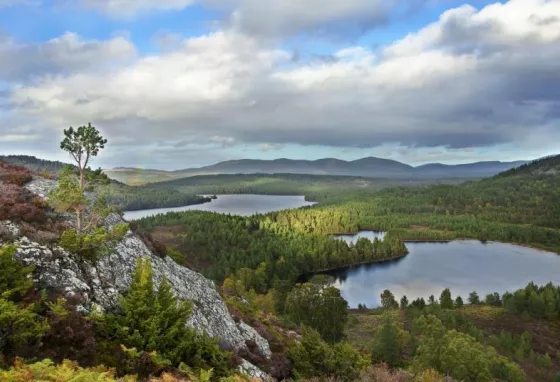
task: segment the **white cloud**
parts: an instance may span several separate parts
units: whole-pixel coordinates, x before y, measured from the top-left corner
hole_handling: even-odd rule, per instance
[[[391,56],[415,55],[430,49],[447,49],[457,51],[482,51],[486,49],[504,49],[508,47],[518,47],[525,44],[552,43],[560,40],[560,1],[554,0],[510,0],[505,3],[496,3],[488,6],[479,11],[472,6],[466,5],[447,11],[441,15],[439,21],[424,28],[418,32],[412,33],[402,40],[384,50],[386,55]]]
[[[130,63],[99,71],[89,66],[55,76],[42,76],[11,90],[10,99],[21,115],[39,120],[45,125],[59,128],[91,121],[99,125],[113,142],[127,142],[138,146],[175,139],[193,143],[227,145],[258,144],[263,150],[287,143],[356,147],[376,147],[385,143],[405,146],[468,148],[528,141],[534,148],[560,138],[560,78],[557,65],[560,60],[560,36],[555,35],[554,17],[560,17],[558,1],[512,0],[504,5],[492,5],[480,10],[464,7],[448,11],[435,23],[390,45],[378,56],[363,46],[348,47],[334,53],[333,60],[293,63],[289,52],[272,48],[261,40],[233,30],[224,30],[180,42],[175,49],[158,56],[141,57]],[[509,27],[511,20],[517,20],[518,25]]]

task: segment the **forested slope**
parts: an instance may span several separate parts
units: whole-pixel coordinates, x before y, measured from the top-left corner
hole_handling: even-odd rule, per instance
[[[560,251],[560,174],[555,169],[559,156],[541,160],[517,170],[487,179],[458,185],[442,185],[422,187],[392,188],[369,194],[349,194],[340,202],[320,205],[311,209],[278,212],[268,215],[265,219],[294,227],[300,231],[321,233],[354,232],[358,230],[375,229],[392,230],[407,239],[436,239],[473,238],[521,243]]]

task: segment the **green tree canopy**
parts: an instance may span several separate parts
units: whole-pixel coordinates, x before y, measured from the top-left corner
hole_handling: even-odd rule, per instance
[[[319,285],[306,283],[296,285],[292,291],[287,295],[286,301],[285,312],[294,322],[306,325],[318,331],[324,340],[332,343],[340,341],[344,335],[343,331],[348,318],[348,303],[340,294],[340,290],[333,287],[323,287]]]
[[[440,298],[440,305],[442,309],[453,309],[454,305],[453,302],[449,288],[447,288],[442,291]]]
[[[406,338],[406,332],[399,327],[392,316],[389,314],[385,314],[383,320],[383,324],[377,331],[372,350],[372,361],[375,363],[379,363],[383,362],[392,367],[395,367],[401,364],[402,360],[402,354]]]
[[[394,296],[390,290],[384,290],[380,296],[381,298],[381,306],[385,309],[397,309],[399,306]]]
[[[173,293],[170,283],[166,280],[162,280],[156,293],[154,290],[151,265],[148,259],[139,259],[137,265],[132,284],[125,296],[121,298],[118,313],[107,315],[105,323],[102,327],[102,335],[105,339],[105,346],[112,347],[117,349],[123,346],[136,358],[142,359],[143,355],[157,354],[161,361],[178,368],[181,363],[194,368],[213,369],[216,376],[226,376],[230,370],[228,353],[222,351],[219,347],[217,341],[205,335],[197,333],[186,325],[192,311],[192,304],[185,301],[179,302]],[[127,370],[127,363],[117,365],[122,375],[135,370]]]

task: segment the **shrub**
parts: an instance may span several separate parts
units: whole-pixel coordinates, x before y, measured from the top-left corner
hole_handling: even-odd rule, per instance
[[[151,234],[147,232],[137,232],[141,238],[142,240],[151,251],[160,257],[163,258],[167,255],[167,249],[165,245],[155,240]]]
[[[41,381],[46,382],[77,381],[116,382],[113,370],[100,367],[89,369],[80,368],[76,362],[66,361],[57,366],[52,360],[46,359],[42,361],[32,364],[26,364],[19,360],[13,367],[6,371],[0,371],[0,380],[8,382],[22,382]],[[125,380],[131,382],[135,379],[129,378]]]
[[[49,309],[46,313],[47,320],[49,328],[43,339],[44,346],[41,350],[41,354],[42,358],[48,358],[60,363],[65,359],[70,359],[78,362],[83,366],[91,366],[95,364],[96,358],[95,321],[77,311],[75,301],[68,301],[60,298],[54,302],[46,303]]]
[[[176,367],[183,363],[192,368],[212,369],[217,377],[225,376],[230,373],[229,354],[220,349],[217,341],[205,335],[197,333],[186,325],[192,311],[192,305],[187,302],[179,302],[173,294],[170,283],[164,280],[160,283],[158,290],[154,293],[151,264],[145,259],[139,259],[130,289],[120,302],[117,312],[107,315],[98,328],[98,336],[104,343],[99,353],[112,366],[116,366],[119,375],[139,372],[138,367],[142,366],[145,373],[152,373],[154,368],[165,368],[165,365]],[[106,355],[115,353],[121,357],[117,362]]]
[[[406,338],[406,332],[400,328],[390,315],[386,314],[383,320],[383,325],[378,329],[372,350],[372,359],[374,363],[385,363],[392,367],[398,366],[402,361],[402,354]]]
[[[128,231],[128,224],[118,224],[111,228],[109,232],[103,227],[94,228],[89,232],[80,232],[76,229],[71,229],[62,233],[59,245],[71,253],[76,254],[79,258],[87,261],[96,262],[104,256],[109,254],[112,246],[123,238]]]
[[[312,329],[304,327],[302,330],[302,337],[299,343],[294,342],[287,348],[287,353],[293,365],[293,374],[298,378],[309,378],[316,377],[324,379],[330,376],[335,376],[342,381],[356,381],[361,371],[365,369],[369,364],[368,360],[361,356],[350,344],[344,343],[338,343],[332,346],[322,341],[319,333]]]
[[[21,307],[11,301],[1,298],[0,299],[0,353],[5,357],[5,361],[9,364],[12,362],[16,355],[26,352],[29,348],[35,347],[39,344],[43,334],[47,328],[43,320],[35,313],[33,305],[25,307]]]
[[[23,167],[9,164],[0,160],[0,182],[21,186],[32,180],[32,176],[29,170]]]
[[[32,285],[32,281],[31,274],[33,270],[33,267],[22,267],[18,261],[15,258],[17,248],[13,245],[8,245],[6,246],[0,247],[0,297],[17,302],[28,292]]]
[[[22,221],[32,223],[44,223],[47,218],[44,209],[44,205],[38,198],[28,191],[20,186],[12,184],[0,183],[0,220],[11,220],[20,222]]]

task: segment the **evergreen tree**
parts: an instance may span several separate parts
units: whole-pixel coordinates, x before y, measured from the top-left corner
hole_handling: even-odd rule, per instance
[[[387,364],[392,367],[398,366],[402,361],[402,356],[405,340],[405,332],[399,328],[390,314],[385,314],[383,321],[383,325],[378,329],[372,349],[372,359],[373,363],[378,363],[382,362]]]
[[[403,295],[403,296],[400,301],[400,307],[401,309],[405,309],[409,306],[409,302],[407,297],[405,296],[407,295]]]
[[[457,296],[457,298],[455,300],[455,306],[456,308],[460,308],[463,307],[464,303],[462,298],[461,296]]]
[[[397,309],[399,306],[394,296],[390,290],[384,290],[380,297],[381,297],[381,304],[384,309]]]
[[[33,267],[23,267],[15,258],[15,256],[17,249],[14,245],[7,245],[0,248],[0,298],[10,299],[11,300],[17,302],[28,292],[32,285],[32,279],[31,274],[33,270]]]
[[[12,362],[14,358],[18,354],[20,349],[40,344],[43,335],[47,329],[44,319],[37,315],[35,304],[27,305],[22,300],[32,286],[31,267],[24,267],[15,259],[16,247],[12,245],[0,247],[0,355],[3,355],[8,363]]]
[[[480,304],[480,299],[476,291],[474,291],[470,293],[468,299],[469,304],[473,305],[477,305]]]
[[[430,295],[428,299],[428,304],[432,306],[436,305],[437,303],[434,295]]]
[[[287,354],[293,365],[293,373],[297,379],[308,378],[316,378],[325,379],[333,376],[344,382],[353,382],[357,380],[361,371],[367,367],[369,362],[358,353],[350,344],[344,343],[338,343],[334,345],[330,345],[322,341],[319,333],[312,329],[304,326],[302,329],[302,336],[300,341],[291,343],[287,349]]]
[[[453,303],[450,290],[447,288],[442,291],[440,298],[440,304],[442,309],[453,309],[454,306]]]
[[[148,259],[139,259],[132,283],[126,295],[121,298],[119,313],[107,315],[101,335],[116,348],[125,347],[125,359],[130,358],[141,360],[145,357],[156,359],[150,354],[157,354],[158,362],[178,367],[181,362],[190,367],[208,369],[213,368],[216,376],[226,376],[229,372],[228,354],[221,351],[216,341],[211,339],[205,335],[200,335],[186,325],[192,311],[192,305],[186,301],[178,302],[172,291],[171,286],[167,280],[163,279],[155,293],[152,277],[152,268]],[[137,371],[133,368],[129,370],[131,360],[127,360],[125,363],[118,365],[120,375]]]
[[[65,199],[73,198],[73,209],[76,214],[76,228],[80,233],[83,228],[83,214],[85,210],[85,197],[84,193],[88,188],[88,166],[91,159],[97,155],[107,142],[100,134],[98,130],[89,123],[87,126],[80,126],[76,130],[72,127],[64,131],[64,139],[60,144],[60,148],[69,153],[76,163],[79,174],[77,183],[72,180],[71,175],[73,169],[71,167],[66,169],[61,175],[64,180],[59,185],[58,194],[56,194],[58,202],[63,203]],[[98,169],[97,178],[100,179],[101,171]]]
[[[333,287],[324,288],[319,285],[309,284],[299,284],[287,295],[285,310],[287,314],[294,322],[306,325],[318,331],[323,339],[328,342],[334,343],[340,341],[344,335],[344,328],[348,318],[348,304],[340,294],[340,290]]]

